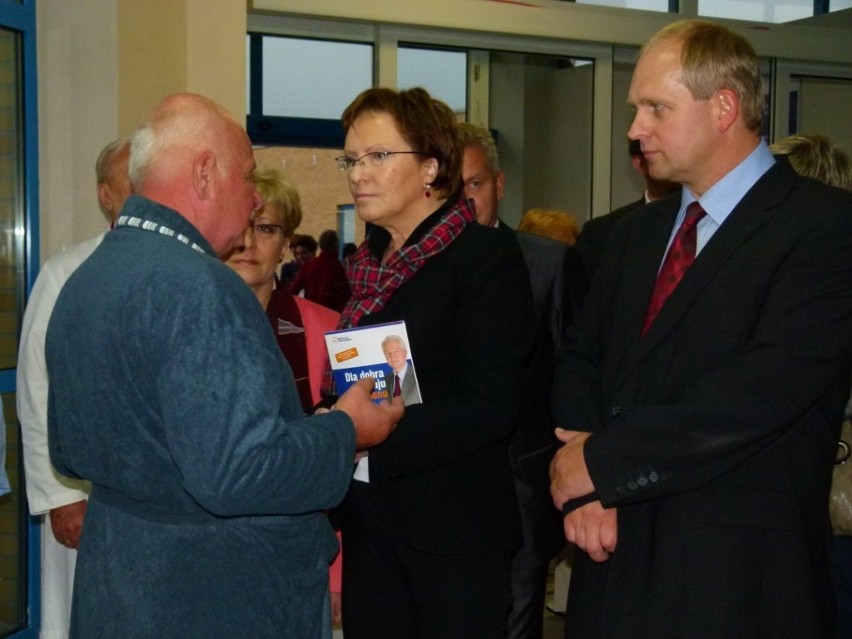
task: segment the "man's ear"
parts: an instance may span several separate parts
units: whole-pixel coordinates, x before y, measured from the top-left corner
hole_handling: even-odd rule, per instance
[[[503,171],[498,171],[495,176],[496,196],[498,201],[502,200],[504,196],[505,188],[505,175]]]
[[[200,153],[195,157],[192,168],[193,187],[199,199],[204,200],[210,197],[213,187],[214,170],[216,165],[216,157],[213,151],[207,150]]]
[[[724,132],[728,130],[733,123],[738,119],[739,111],[739,99],[736,93],[730,89],[720,89],[715,92],[713,98],[715,102],[718,126],[720,132]]]
[[[97,196],[99,201],[103,207],[112,212],[112,199],[110,191],[106,183],[99,183],[97,190]]]

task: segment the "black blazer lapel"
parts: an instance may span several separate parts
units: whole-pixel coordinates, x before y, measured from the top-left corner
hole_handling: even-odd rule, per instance
[[[618,354],[619,362],[612,363],[618,369],[632,368],[640,354],[646,352],[641,334],[645,314],[654,285],[679,208],[679,198],[669,198],[647,205],[632,222],[631,236],[625,243],[619,242],[616,251],[624,253],[618,258],[626,260],[619,265],[623,279],[620,287],[623,303],[616,310],[612,336],[620,345],[610,349],[610,354]],[[628,231],[628,227],[621,227],[622,232]]]

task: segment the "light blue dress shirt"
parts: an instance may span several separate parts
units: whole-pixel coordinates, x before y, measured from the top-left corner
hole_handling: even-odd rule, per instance
[[[697,198],[686,188],[682,189],[681,205],[671,233],[668,246],[672,243],[675,234],[684,220],[687,207],[697,199],[707,214],[697,225],[697,236],[696,255],[699,253],[745,195],[765,172],[774,165],[775,160],[765,141],[761,140],[758,145],[743,161],[709,189],[701,198]],[[664,255],[668,253],[668,247]]]

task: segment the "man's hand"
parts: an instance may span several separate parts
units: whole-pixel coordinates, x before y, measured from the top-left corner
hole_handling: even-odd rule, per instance
[[[374,385],[374,381],[371,377],[358,380],[337,400],[334,409],[346,412],[353,421],[356,431],[356,449],[361,450],[369,448],[383,442],[395,428],[397,423],[404,416],[404,405],[401,397],[394,398],[389,402],[384,401],[375,405],[370,398]]]
[[[79,544],[84,518],[86,512],[87,504],[87,500],[82,500],[74,503],[52,509],[49,513],[49,517],[53,534],[58,542],[66,547],[76,549]]]
[[[592,493],[595,489],[587,470],[583,449],[584,444],[591,434],[587,432],[564,430],[558,427],[555,431],[557,438],[565,444],[556,453],[550,465],[551,493],[555,507],[561,511],[563,506],[568,500]]]
[[[608,559],[611,553],[615,551],[617,542],[617,512],[615,508],[604,509],[599,501],[595,501],[578,508],[564,517],[564,529],[566,538],[588,554],[595,562],[602,562]]]

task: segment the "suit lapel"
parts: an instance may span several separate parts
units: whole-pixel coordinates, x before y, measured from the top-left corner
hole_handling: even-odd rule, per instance
[[[629,257],[622,262],[621,269],[623,279],[620,288],[619,307],[614,309],[617,320],[612,332],[613,338],[619,341],[621,345],[610,349],[611,355],[618,354],[621,360],[615,367],[621,370],[628,370],[634,366],[640,352],[646,353],[640,335],[645,313],[663,256],[679,207],[679,196],[647,205],[646,210],[639,213],[644,218],[631,237],[623,253]]]
[[[795,174],[786,162],[778,162],[749,190],[700,253],[679,284],[668,299],[644,338],[639,338],[642,323],[664,249],[659,247],[659,230],[655,231],[653,251],[656,262],[652,262],[649,250],[637,272],[642,279],[635,287],[636,295],[631,301],[630,308],[636,311],[632,321],[630,334],[638,340],[623,371],[627,373],[652,351],[659,342],[672,331],[690,310],[702,292],[722,268],[749,238],[771,219],[771,210],[784,200],[795,178]],[[665,238],[667,242],[674,223],[675,214],[670,211],[664,216],[668,221]],[[654,277],[649,280],[648,273],[653,273]]]

